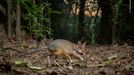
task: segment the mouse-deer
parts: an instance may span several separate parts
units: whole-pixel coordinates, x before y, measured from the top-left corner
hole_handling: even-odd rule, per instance
[[[48,45],[47,49],[48,47],[48,51],[49,51],[53,54],[55,55],[64,57],[69,59],[70,63],[72,62],[71,56],[73,56],[81,60],[82,62],[83,60],[83,58],[81,54],[83,53],[83,50],[81,50],[86,48],[84,48],[85,44],[86,43],[82,44],[78,43],[78,45],[71,42],[67,40],[61,39],[57,39],[53,41]]]

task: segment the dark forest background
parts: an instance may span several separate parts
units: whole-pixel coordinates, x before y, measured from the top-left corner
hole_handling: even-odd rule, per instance
[[[134,43],[134,14],[134,1],[132,0],[1,0],[0,3],[0,23],[1,29],[5,30],[6,32],[7,37],[10,38],[14,37],[18,40],[19,40],[23,39],[24,35],[22,34],[26,33],[29,37],[39,40],[39,41],[44,38],[52,38],[56,39],[61,38],[70,40],[75,42],[76,41],[80,40],[82,41],[86,41],[90,44],[94,44],[98,43],[103,44],[114,44],[118,43],[121,44],[126,42],[132,44]]]

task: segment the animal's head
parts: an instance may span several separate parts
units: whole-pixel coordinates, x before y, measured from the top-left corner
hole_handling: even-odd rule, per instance
[[[86,49],[86,42],[85,42],[82,44],[79,40],[78,42],[74,48],[75,51],[82,55],[84,54],[84,50]]]

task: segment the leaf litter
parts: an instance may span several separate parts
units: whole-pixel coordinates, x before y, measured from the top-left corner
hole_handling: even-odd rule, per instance
[[[73,68],[71,69],[67,68],[69,65],[67,60],[61,57],[59,57],[51,56],[46,47],[46,43],[43,42],[42,45],[40,42],[40,47],[37,48],[35,45],[36,41],[30,39],[30,41],[28,40],[24,40],[26,41],[19,45],[15,43],[10,42],[10,41],[3,42],[0,44],[3,44],[1,48],[0,49],[0,75],[8,75],[12,74],[17,75],[54,75],[78,75],[134,75],[134,46],[132,45],[125,44],[123,45],[94,45],[96,46],[87,45],[88,50],[87,50],[86,54],[87,52],[86,62],[81,62],[77,61],[74,59],[72,65],[73,63]],[[6,45],[7,43],[7,47]]]

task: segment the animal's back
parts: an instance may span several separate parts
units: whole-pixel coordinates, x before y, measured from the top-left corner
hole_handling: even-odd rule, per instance
[[[74,44],[69,41],[62,39],[58,39],[53,41],[48,45],[48,50],[51,52],[55,52],[60,51],[58,52],[69,51],[67,52],[73,51]]]

